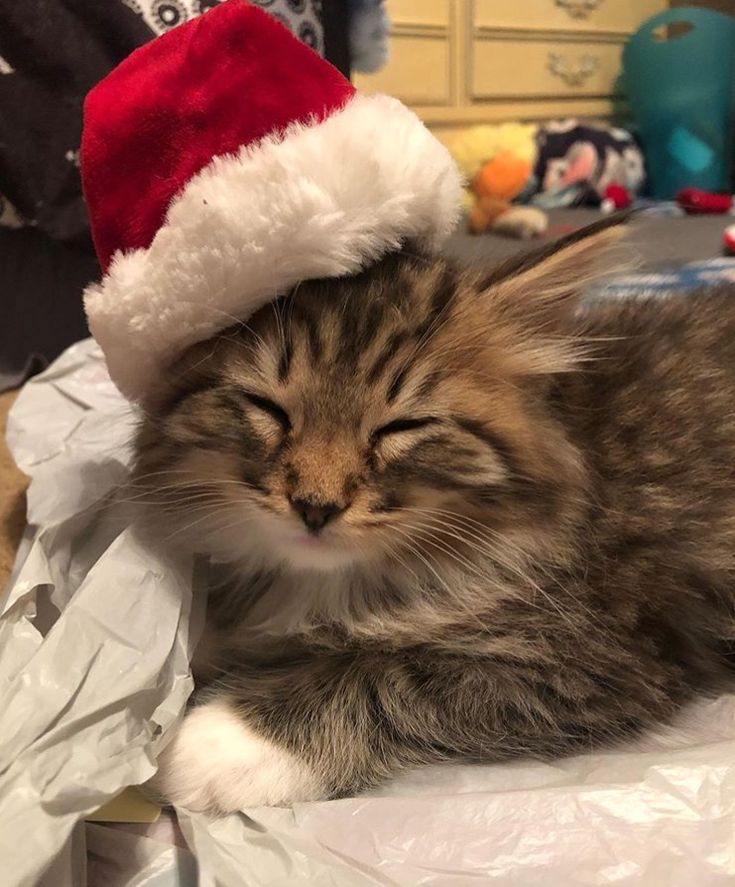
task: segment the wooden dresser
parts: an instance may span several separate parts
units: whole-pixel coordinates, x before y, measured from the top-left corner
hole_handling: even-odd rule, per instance
[[[571,116],[603,117],[611,113],[624,40],[647,19],[668,7],[666,0],[387,0],[391,21],[391,58],[386,68],[374,75],[360,75],[355,78],[360,89],[393,93],[415,109],[432,126],[449,126],[504,120],[529,120]]]

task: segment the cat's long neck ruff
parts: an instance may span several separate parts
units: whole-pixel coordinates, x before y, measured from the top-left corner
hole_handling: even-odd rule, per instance
[[[386,645],[404,646],[420,638],[440,637],[443,629],[471,618],[481,633],[491,623],[493,610],[513,598],[536,596],[542,574],[547,577],[549,566],[535,563],[518,549],[508,548],[502,563],[471,550],[444,553],[442,558],[429,551],[412,558],[402,554],[401,563],[389,559],[379,564],[357,564],[344,569],[325,572],[284,567],[249,572],[243,565],[221,567],[221,580],[213,595],[222,628],[230,629],[240,638],[270,638],[297,635],[334,639],[336,635]]]

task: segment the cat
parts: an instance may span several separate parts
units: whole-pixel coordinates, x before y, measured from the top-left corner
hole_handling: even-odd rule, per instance
[[[582,303],[587,284],[614,268],[622,227],[603,223],[486,271],[461,270],[447,260],[405,247],[354,277],[304,282],[253,317],[189,351],[170,372],[169,391],[140,423],[132,475],[143,531],[162,542],[208,554],[224,574],[209,596],[209,625],[199,647],[199,696],[161,756],[154,791],[178,805],[219,815],[256,805],[341,797],[368,789],[415,765],[459,760],[479,762],[563,756],[633,739],[674,718],[689,701],[733,686],[735,545],[735,289],[682,296]]]

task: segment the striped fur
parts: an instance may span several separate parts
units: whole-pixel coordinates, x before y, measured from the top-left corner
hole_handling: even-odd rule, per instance
[[[219,563],[222,579],[211,591],[209,627],[200,658],[202,706],[195,722],[185,719],[157,786],[164,795],[214,811],[359,791],[411,765],[450,759],[499,760],[520,755],[555,756],[630,737],[669,719],[693,696],[727,686],[734,625],[731,587],[735,561],[735,397],[733,393],[735,310],[724,296],[705,293],[694,306],[677,299],[578,311],[581,286],[610,266],[619,230],[604,228],[480,275],[407,249],[354,278],[304,283],[248,321],[195,348],[170,372],[176,393],[141,424],[132,486],[142,523],[164,543],[202,550]],[[217,733],[219,723],[234,743],[220,772],[198,737]],[[330,520],[318,534],[305,528],[304,509],[328,509]]]

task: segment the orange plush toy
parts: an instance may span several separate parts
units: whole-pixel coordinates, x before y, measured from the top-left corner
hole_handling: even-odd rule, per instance
[[[511,151],[501,151],[483,165],[472,181],[472,190],[475,200],[468,218],[469,229],[474,235],[490,231],[512,237],[525,239],[537,236],[545,232],[548,225],[547,215],[541,210],[531,206],[515,205],[511,202],[526,188],[532,173],[532,164]]]

